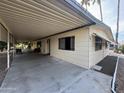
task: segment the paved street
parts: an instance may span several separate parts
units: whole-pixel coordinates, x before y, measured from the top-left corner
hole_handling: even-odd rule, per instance
[[[119,62],[118,63],[117,76],[116,80],[117,82],[117,93],[124,93],[124,56],[120,56]]]

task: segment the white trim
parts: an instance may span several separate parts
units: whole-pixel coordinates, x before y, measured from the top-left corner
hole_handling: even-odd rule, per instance
[[[10,33],[8,31],[7,40],[7,69],[9,69],[10,65],[10,53],[9,55],[10,51]]]
[[[115,89],[116,79],[117,69],[118,67],[119,57],[118,55],[116,66],[113,78],[112,84],[112,88],[111,88],[113,93],[116,93]]]
[[[15,45],[14,38],[12,36],[13,44],[13,59],[15,55]]]

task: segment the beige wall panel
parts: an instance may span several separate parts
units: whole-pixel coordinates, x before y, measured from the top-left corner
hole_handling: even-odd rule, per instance
[[[87,68],[89,67],[88,56],[89,55],[88,52],[88,39],[89,41],[88,36],[88,28],[83,28],[85,29],[80,29],[69,32],[68,32],[54,36],[53,36],[49,39],[51,39],[51,56],[53,56],[64,60],[69,62],[73,64],[79,65],[79,66]],[[69,36],[75,36],[75,51],[61,50],[58,48],[59,43],[58,45],[58,39],[63,37],[67,37]]]
[[[90,67],[91,67],[99,62],[105,57],[109,54],[109,50],[107,47],[106,49],[104,45],[102,45],[102,50],[95,51],[95,39],[93,35],[93,33],[95,33],[100,36],[109,40],[109,38],[107,34],[105,33],[106,32],[100,29],[97,29],[93,27],[91,27],[89,31],[90,35],[89,33],[90,37],[89,44],[89,59]]]

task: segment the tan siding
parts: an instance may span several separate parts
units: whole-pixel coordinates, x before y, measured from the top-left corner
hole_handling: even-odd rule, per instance
[[[51,47],[50,49],[51,53],[50,51],[51,56],[53,56],[64,60],[74,64],[78,65],[82,67],[88,68],[94,65],[104,58],[109,52],[108,48],[106,49],[105,50],[105,45],[102,50],[98,51],[95,51],[95,43],[94,36],[91,34],[96,33],[101,36],[108,39],[108,37],[104,31],[100,29],[98,29],[91,27],[90,30],[88,26],[87,28],[84,28],[61,34],[53,36],[50,37],[45,39],[41,40],[42,44],[41,53],[43,54],[47,54],[49,53],[49,49],[48,45],[47,40],[50,39]],[[67,37],[69,36],[75,36],[75,51],[61,50],[59,48],[58,39],[63,37]]]
[[[93,35],[93,33],[95,33],[100,36],[104,38],[108,39],[108,37],[106,33],[105,34],[104,30],[99,29],[92,27],[91,27],[89,31],[90,31],[90,35],[89,46],[89,57],[90,67],[91,67],[99,62],[106,56],[109,54],[109,49],[108,48],[104,48],[106,47],[102,45],[102,50],[95,51],[95,39]]]
[[[69,62],[83,67],[88,68],[88,63],[89,65],[88,60],[88,27],[87,29],[85,28],[86,29],[81,29],[75,30],[71,32],[64,33],[59,35],[53,36],[51,38],[51,56],[53,56],[59,58],[60,58]],[[62,50],[58,49],[58,44],[59,46],[58,42],[58,39],[62,37],[66,37],[69,36],[75,36],[75,51]]]
[[[41,39],[42,44],[41,51],[42,54],[48,54],[47,43],[47,39],[43,39],[42,41]]]

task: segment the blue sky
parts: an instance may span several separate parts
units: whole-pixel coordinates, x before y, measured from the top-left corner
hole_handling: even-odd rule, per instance
[[[103,19],[104,23],[105,23],[111,27],[114,37],[115,37],[116,29],[117,14],[117,0],[102,0],[102,4],[103,14]],[[121,4],[120,2],[121,6],[120,9],[120,22],[119,37],[119,42],[123,42],[122,41],[124,42],[124,16],[123,18],[124,14],[124,0],[121,0]],[[99,7],[98,4],[94,4],[96,5],[90,5],[92,6],[88,7],[89,12],[91,12],[91,14],[92,14],[99,19],[100,19]],[[80,3],[81,0],[76,0]]]

